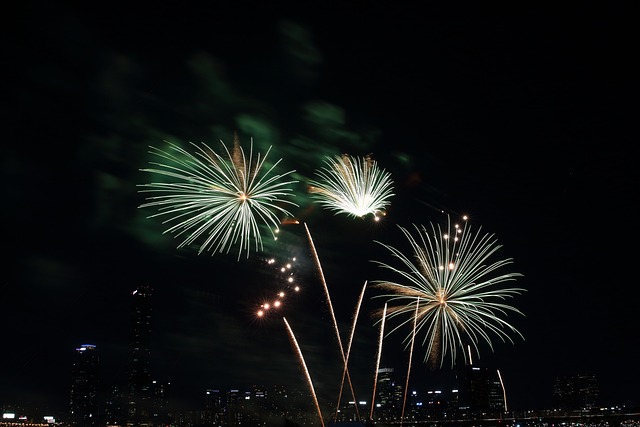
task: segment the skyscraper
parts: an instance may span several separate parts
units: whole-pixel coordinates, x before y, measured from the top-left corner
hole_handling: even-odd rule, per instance
[[[402,413],[403,395],[403,386],[397,380],[395,376],[394,368],[381,368],[378,370],[377,391],[377,403],[379,406],[376,410],[376,419],[383,421],[395,421],[399,419]]]
[[[224,411],[226,408],[226,401],[222,398],[224,397],[219,389],[207,389],[205,397],[205,423],[212,425],[221,425],[224,418]]]
[[[459,409],[477,414],[488,413],[499,413],[505,411],[505,398],[501,380],[497,370],[470,365],[466,365],[458,368],[457,375],[459,387]]]
[[[594,374],[580,374],[576,375],[567,375],[555,378],[553,393],[553,404],[555,409],[570,410],[582,410],[595,408],[599,393],[598,381]]]
[[[73,425],[78,427],[95,425],[97,421],[98,413],[97,392],[98,394],[98,375],[99,357],[95,345],[85,344],[75,349],[75,353],[72,368],[72,378],[70,396],[70,419]]]
[[[151,305],[152,290],[150,286],[142,285],[132,292],[133,302],[131,324],[131,339],[129,353],[129,369],[127,403],[127,425],[136,427],[149,425],[151,417],[151,409],[152,399],[151,392],[150,357],[150,342],[152,303]]]

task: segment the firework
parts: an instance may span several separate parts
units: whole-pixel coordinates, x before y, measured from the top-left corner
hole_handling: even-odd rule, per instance
[[[388,317],[401,319],[400,324],[391,330],[390,334],[415,321],[416,326],[405,340],[405,344],[411,342],[414,333],[423,336],[422,344],[426,349],[424,361],[434,364],[439,357],[441,367],[447,356],[451,356],[451,367],[455,364],[457,348],[464,348],[464,341],[470,341],[478,354],[478,342],[485,341],[493,351],[492,337],[497,336],[503,341],[511,341],[510,332],[522,336],[518,330],[503,319],[509,312],[523,314],[505,301],[522,293],[525,289],[512,287],[500,287],[505,282],[514,280],[522,275],[518,273],[496,273],[514,261],[510,258],[494,261],[489,260],[500,247],[492,235],[481,234],[481,228],[474,232],[465,220],[465,226],[452,225],[448,218],[446,230],[432,224],[430,228],[414,225],[417,236],[413,236],[406,228],[399,226],[410,244],[414,256],[411,260],[400,250],[380,242],[403,267],[396,267],[374,260],[378,265],[399,275],[408,284],[401,284],[389,281],[374,281],[371,285],[390,293],[374,296],[385,298],[389,304]],[[466,362],[468,356],[462,351]]]
[[[361,306],[367,286],[367,282],[365,281],[358,301],[353,319],[349,340],[347,346],[347,350],[345,358],[342,380],[337,402],[336,407],[335,418],[337,421],[338,414],[340,407],[340,403],[342,399],[342,393],[344,386],[345,379],[348,374],[348,364],[356,326]],[[356,416],[359,421],[360,417],[357,403],[354,398],[354,407],[356,412]]]
[[[264,260],[267,265],[275,268],[276,274],[278,281],[278,286],[280,290],[261,302],[255,313],[256,317],[261,318],[265,317],[272,312],[279,309],[291,296],[299,293],[301,289],[294,277],[294,264],[296,260],[295,256],[280,266],[274,256]]]
[[[225,157],[218,154],[205,144],[199,145],[191,143],[195,151],[195,155],[170,142],[168,151],[150,146],[150,153],[160,158],[163,162],[149,162],[154,167],[141,170],[170,178],[171,182],[157,182],[141,185],[143,192],[156,194],[147,198],[141,208],[151,207],[158,208],[158,213],[148,217],[166,217],[162,224],[171,224],[164,232],[184,237],[178,248],[189,245],[203,237],[198,254],[206,250],[216,253],[229,252],[233,246],[238,245],[238,260],[245,251],[248,258],[253,244],[254,251],[263,251],[262,230],[268,228],[275,240],[279,224],[278,214],[285,216],[292,216],[282,205],[298,206],[286,198],[294,195],[289,185],[297,181],[284,181],[285,177],[295,171],[277,175],[273,173],[281,158],[270,167],[265,165],[271,146],[263,157],[259,152],[254,156],[252,139],[248,157],[235,136],[232,151],[221,141]]]
[[[316,262],[325,293],[326,300],[328,305],[341,354],[344,368],[344,372],[351,390],[354,402],[357,402],[355,395],[355,393],[348,369],[348,362],[342,342],[338,325],[328,288],[320,261],[309,229],[306,223],[304,223],[305,228],[313,255]],[[341,383],[341,391],[344,383],[345,382]]]
[[[389,173],[379,168],[376,162],[368,155],[362,158],[344,154],[339,156],[325,158],[326,167],[321,168],[316,172],[317,180],[310,181],[310,190],[311,196],[327,209],[355,217],[363,217],[371,213],[377,220],[384,213],[384,209],[389,205],[389,198],[393,196],[393,183]]]
[[[375,369],[374,372],[373,391],[372,395],[370,411],[369,419],[373,421],[373,415],[375,403],[378,375],[382,352],[382,348],[383,340],[385,333],[385,323],[387,316],[387,311],[388,303],[385,303],[383,309],[381,317],[380,333],[379,338]]]
[[[313,383],[308,369],[302,353],[301,349],[293,332],[285,317],[283,319],[291,341],[296,350],[297,354],[299,358],[305,374],[313,399],[322,427],[324,427],[324,421]]]
[[[401,417],[400,419],[401,423],[404,418],[407,396],[409,388],[409,382],[413,355],[416,332],[417,320],[420,304],[419,305],[420,300],[419,297],[416,301],[416,306],[413,323],[413,328],[411,338],[410,348],[409,353],[409,358],[405,386]]]

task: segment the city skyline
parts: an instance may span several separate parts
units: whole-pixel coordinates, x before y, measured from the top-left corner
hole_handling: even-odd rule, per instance
[[[130,330],[126,331],[131,338],[125,357],[121,359],[126,361],[125,375],[118,379],[112,378],[113,362],[104,359],[97,345],[87,342],[77,346],[70,358],[69,380],[65,386],[69,394],[66,405],[60,401],[40,402],[42,406],[50,408],[49,414],[62,415],[64,420],[73,420],[79,426],[97,416],[99,407],[101,416],[109,415],[114,420],[141,420],[151,417],[154,396],[152,387],[163,378],[165,388],[159,397],[164,403],[162,409],[172,413],[203,410],[210,390],[217,390],[226,393],[233,391],[248,392],[258,387],[276,388],[284,384],[275,382],[269,383],[258,379],[226,384],[211,384],[190,393],[191,399],[186,401],[172,394],[172,377],[165,372],[160,372],[158,378],[151,368],[152,363],[153,309],[154,290],[150,286],[142,285],[128,293],[130,300],[128,319]],[[389,406],[393,413],[411,404],[411,396],[424,400],[432,393],[441,393],[442,398],[454,395],[463,390],[472,390],[478,387],[469,384],[469,372],[476,371],[482,372],[480,379],[492,374],[499,381],[497,390],[485,396],[499,402],[494,410],[509,414],[508,391],[504,387],[499,371],[501,367],[474,365],[471,356],[466,366],[456,366],[456,373],[435,387],[429,383],[429,374],[424,378],[410,376],[409,388],[405,391],[408,366],[385,363],[377,368],[378,374],[370,390],[361,390],[357,400],[365,409],[371,408],[373,396],[370,391],[375,391],[375,403]],[[599,403],[598,377],[590,372],[562,375],[554,379],[553,388],[546,393],[552,397],[552,405],[545,408],[518,408],[522,411],[596,409],[606,406]],[[584,382],[587,378],[595,391],[587,396],[575,396],[571,382],[576,381]],[[311,389],[309,384],[297,382],[288,382],[286,388],[296,384],[296,390],[306,395],[310,407],[315,389]],[[338,403],[326,394],[321,405],[324,417],[331,416],[327,409]],[[118,396],[109,396],[115,391],[129,403],[111,402],[118,412],[114,414],[104,405]],[[33,402],[6,401],[0,404],[6,407],[32,406]],[[382,408],[375,408],[376,420],[392,419]],[[342,399],[343,405],[351,400],[345,385]],[[110,369],[104,372],[100,362],[101,358]],[[386,401],[384,395],[394,395],[392,403]],[[569,393],[569,400],[557,391]],[[119,390],[123,390],[125,394],[121,396]],[[359,416],[366,418],[366,413]]]
[[[113,379],[127,377],[128,295],[142,284],[155,289],[151,368],[161,382],[173,375],[175,391],[186,403],[209,385],[256,380],[304,382],[304,376],[283,319],[291,326],[321,400],[333,400],[343,372],[340,352],[323,284],[324,278],[345,343],[364,283],[388,279],[372,261],[388,261],[387,254],[375,241],[405,249],[400,228],[469,216],[470,224],[496,237],[502,257],[512,258],[517,286],[527,290],[512,302],[525,315],[506,318],[523,335],[479,345],[472,358],[478,365],[500,369],[512,408],[548,408],[555,377],[589,372],[599,377],[602,405],[637,405],[640,376],[632,347],[632,333],[640,327],[628,289],[634,282],[626,254],[637,233],[626,219],[634,210],[638,169],[629,150],[635,143],[629,88],[634,79],[628,62],[634,28],[623,8],[512,6],[511,10],[473,7],[452,10],[432,4],[424,12],[381,3],[288,7],[262,4],[144,9],[112,7],[97,11],[35,2],[16,6],[4,43],[10,77],[7,143],[2,162],[6,253],[1,284],[6,347],[0,365],[0,400],[53,401],[66,398],[72,352],[81,344],[92,343],[105,354],[103,365]],[[173,143],[187,149],[190,142],[232,146],[236,132],[241,144],[280,161],[276,173],[294,171],[296,208],[287,207],[293,217],[282,221],[277,240],[264,238],[265,249],[238,260],[237,253],[198,253],[199,245],[184,246],[148,208],[139,186],[149,182],[150,147]],[[335,214],[315,201],[308,187],[327,158],[370,155],[393,179],[393,194],[378,221]],[[367,287],[353,338],[350,372],[359,390],[370,390],[379,331],[370,314],[383,306]],[[411,376],[444,383],[451,369],[432,370],[422,362],[427,348],[418,341]],[[406,365],[407,350],[399,335],[384,342],[382,357]],[[260,317],[255,314],[284,291],[283,306]]]
[[[231,403],[232,395],[249,397],[264,410],[263,416],[288,419],[299,422],[304,418],[309,422],[329,422],[365,420],[371,416],[378,424],[400,420],[421,420],[425,417],[436,419],[458,419],[462,420],[502,418],[507,419],[546,417],[557,418],[583,416],[615,417],[637,415],[638,408],[611,407],[603,408],[598,405],[598,379],[593,375],[568,375],[556,379],[553,392],[554,403],[552,408],[542,408],[511,411],[507,406],[506,395],[499,370],[468,365],[457,368],[455,389],[425,388],[426,384],[411,387],[405,391],[405,371],[387,365],[378,368],[375,401],[357,399],[357,406],[349,397],[343,396],[339,402],[323,402],[322,407],[322,421],[313,409],[313,392],[304,383],[292,388],[276,384],[262,384],[255,382],[228,388],[212,386],[200,391],[200,398],[186,406],[176,406],[171,393],[171,382],[161,384],[150,377],[147,382],[151,392],[146,394],[138,389],[132,396],[132,379],[136,377],[137,366],[129,364],[129,378],[122,384],[105,382],[99,375],[99,351],[94,344],[85,344],[75,349],[75,356],[72,362],[70,397],[68,408],[35,407],[31,402],[0,403],[1,410],[32,422],[45,422],[49,419],[58,423],[71,423],[75,426],[99,425],[105,422],[109,425],[138,425],[142,423],[159,423],[178,422],[187,414],[213,422],[216,409],[221,411],[217,416],[235,417],[224,409]],[[140,301],[132,303],[133,336],[137,335]],[[234,424],[248,422],[230,419],[218,422]],[[144,286],[145,299],[150,299],[152,291]],[[35,415],[47,414],[42,421],[31,417]],[[265,406],[258,404],[260,400],[273,402]],[[135,361],[136,343],[130,354]],[[289,404],[279,407],[285,402],[279,399],[288,397]],[[154,408],[148,412],[138,412],[143,408]],[[284,409],[289,415],[279,414]],[[242,416],[253,416],[249,411]],[[212,407],[213,398],[217,403]]]

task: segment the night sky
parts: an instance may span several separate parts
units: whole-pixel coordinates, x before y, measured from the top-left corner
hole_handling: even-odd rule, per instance
[[[636,124],[631,121],[635,24],[623,6],[564,8],[535,5],[501,8],[420,6],[399,3],[355,1],[293,6],[284,3],[238,2],[224,8],[170,3],[143,8],[109,4],[82,7],[26,2],[7,13],[2,38],[5,98],[2,174],[4,256],[0,285],[2,334],[0,404],[31,402],[66,408],[74,347],[88,343],[98,345],[104,380],[125,383],[131,291],[143,284],[153,287],[152,377],[172,383],[175,399],[191,409],[200,408],[202,391],[209,387],[237,387],[253,383],[301,385],[302,369],[281,317],[291,324],[320,398],[332,404],[343,372],[330,314],[303,223],[312,235],[344,340],[364,281],[382,279],[385,273],[371,261],[387,256],[378,241],[402,245],[397,225],[438,223],[468,213],[472,225],[496,236],[502,258],[514,258],[511,269],[524,275],[516,283],[528,291],[511,302],[526,315],[508,317],[525,338],[482,347],[478,365],[501,370],[511,409],[550,408],[554,377],[593,372],[600,382],[600,404],[640,406],[637,336],[639,328],[635,270]],[[177,249],[180,240],[164,233],[160,220],[147,217],[155,211],[138,208],[145,201],[137,186],[154,179],[146,172],[149,145],[232,142],[236,130],[243,146],[250,143],[280,162],[281,171],[295,170],[298,225],[284,225],[282,238],[246,260],[233,254],[197,254],[197,246]],[[372,156],[393,177],[395,194],[383,222],[355,219],[325,210],[307,196],[305,184],[327,157],[343,153]],[[383,304],[366,293],[352,348],[353,373],[362,400],[370,400],[378,330],[366,312]],[[280,262],[295,257],[294,272],[302,289],[276,314],[259,320],[253,315],[261,300],[277,293],[282,283],[276,270],[264,261],[273,256]],[[451,367],[433,371],[421,363],[423,354],[417,347],[411,374],[416,388],[449,387]],[[404,371],[408,357],[398,336],[384,343],[382,362]]]

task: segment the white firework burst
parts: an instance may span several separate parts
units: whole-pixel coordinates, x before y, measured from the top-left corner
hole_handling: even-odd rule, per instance
[[[503,341],[511,341],[510,332],[522,336],[519,331],[505,320],[509,312],[522,314],[518,309],[506,303],[507,299],[522,293],[526,289],[500,286],[505,282],[516,280],[521,273],[496,273],[514,261],[510,258],[493,261],[489,260],[500,247],[492,235],[480,234],[481,228],[474,233],[466,222],[462,228],[457,225],[453,227],[449,218],[446,229],[431,224],[430,228],[414,225],[417,236],[412,235],[406,228],[399,226],[409,243],[414,258],[409,258],[399,249],[377,242],[388,249],[393,258],[400,262],[400,266],[392,266],[384,262],[374,261],[378,265],[399,275],[406,283],[402,284],[391,281],[373,280],[372,285],[390,293],[374,297],[387,299],[389,319],[397,317],[402,321],[389,334],[404,327],[410,327],[410,332],[404,340],[408,347],[414,333],[422,338],[422,346],[426,347],[424,361],[434,365],[439,357],[441,367],[447,355],[451,356],[451,366],[455,364],[457,349],[461,349],[466,362],[468,356],[464,350],[466,344],[471,344],[479,355],[478,343],[483,340],[493,349],[491,338],[497,336]]]
[[[363,157],[351,156],[347,154],[337,156],[325,158],[326,166],[316,171],[318,179],[309,181],[310,186],[309,191],[312,197],[318,201],[321,205],[337,214],[342,213],[355,217],[363,217],[371,213],[377,220],[379,215],[384,214],[384,209],[390,204],[389,200],[393,195],[393,182],[389,173],[380,168],[370,155]]]
[[[290,185],[298,181],[284,181],[285,177],[295,171],[278,174],[273,173],[281,158],[267,169],[265,162],[272,147],[262,156],[258,152],[254,160],[253,140],[247,157],[235,134],[234,146],[231,152],[221,140],[225,157],[218,154],[207,145],[191,143],[195,150],[194,155],[170,141],[168,150],[150,147],[150,153],[164,160],[163,162],[150,162],[153,167],[140,170],[170,178],[172,182],[156,182],[140,185],[142,192],[154,194],[139,208],[155,207],[159,211],[148,218],[164,217],[163,224],[171,224],[164,232],[184,237],[178,248],[189,245],[203,238],[198,254],[206,250],[215,253],[228,252],[237,244],[239,260],[243,252],[249,257],[252,246],[255,251],[263,250],[261,228],[267,227],[274,238],[280,223],[278,215],[292,217],[284,205],[298,206],[287,198],[293,196]]]

